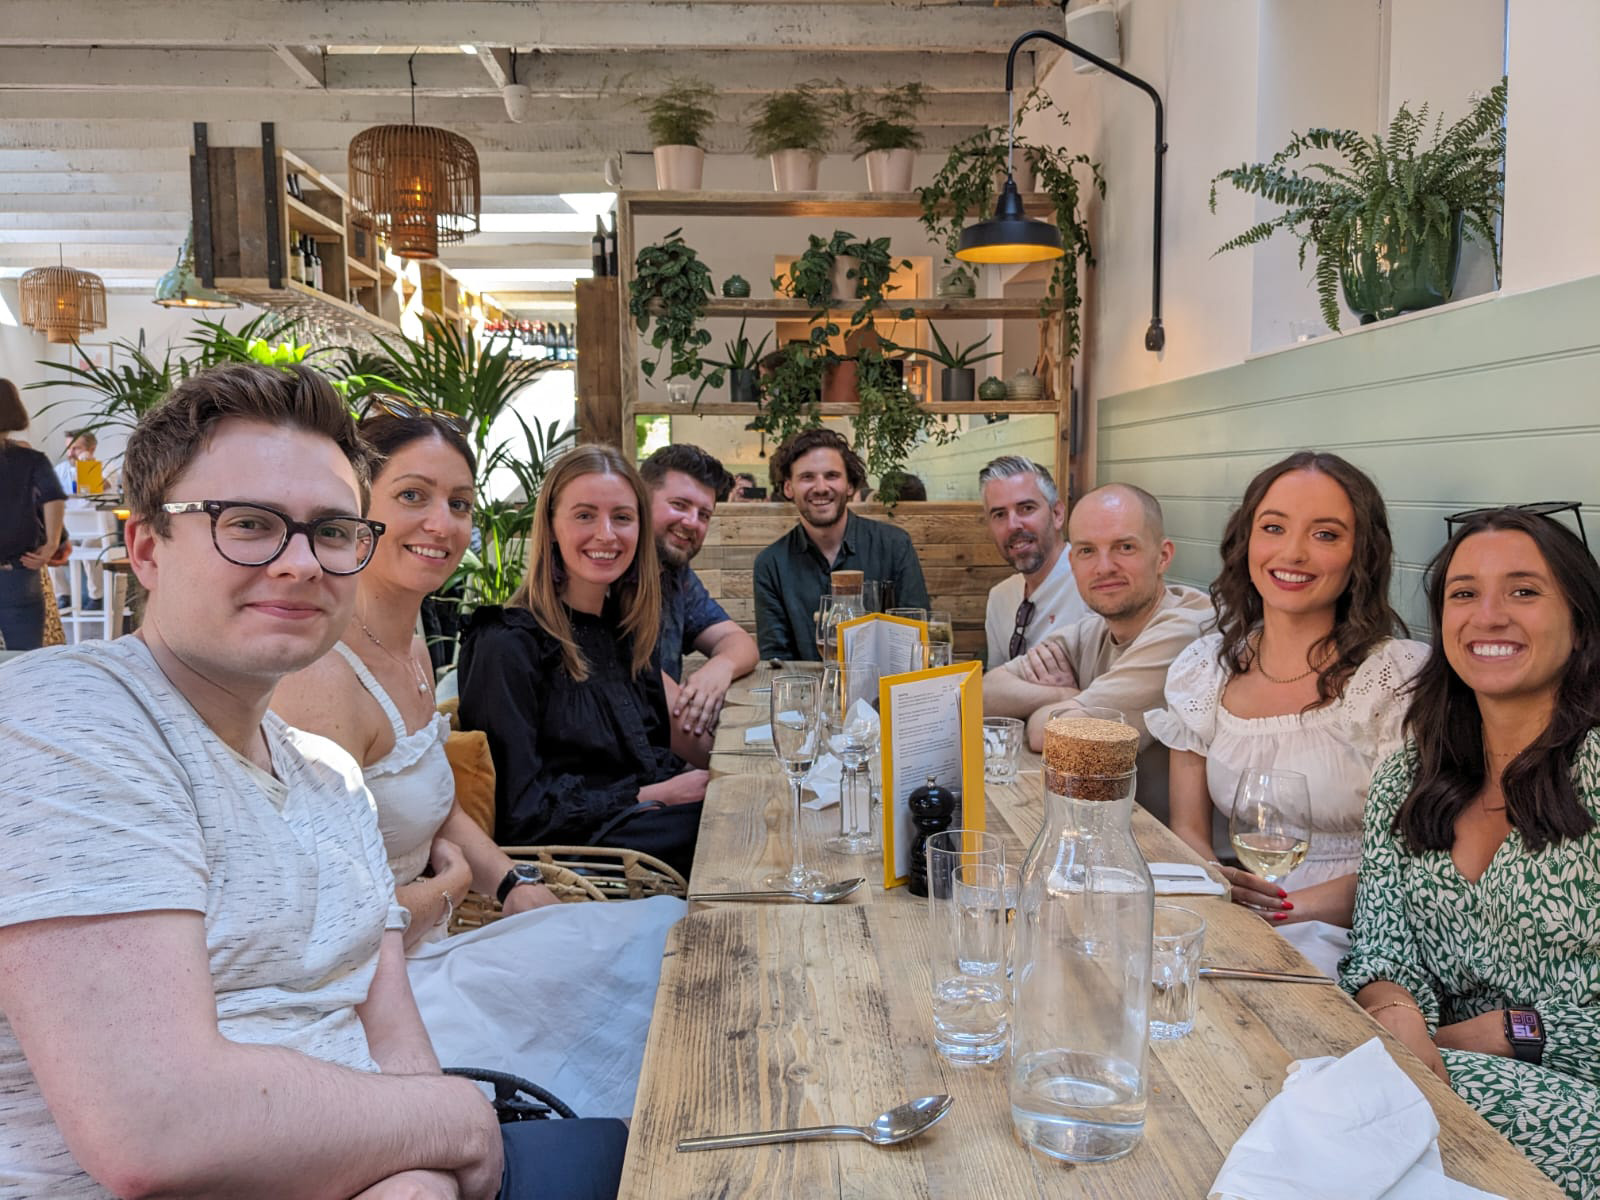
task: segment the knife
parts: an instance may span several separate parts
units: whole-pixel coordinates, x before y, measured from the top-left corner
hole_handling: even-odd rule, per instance
[[[1335,985],[1335,980],[1320,974],[1303,974],[1222,967],[1203,966],[1198,970],[1201,978],[1233,979],[1272,982]]]

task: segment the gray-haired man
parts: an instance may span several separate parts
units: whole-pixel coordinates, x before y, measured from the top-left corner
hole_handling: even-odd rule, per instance
[[[987,662],[991,668],[1023,655],[1051,633],[1069,627],[1090,613],[1080,594],[1065,553],[1065,508],[1048,469],[1025,457],[1010,455],[993,459],[978,474],[988,529],[998,549],[1018,573],[999,582],[989,593],[986,612]]]

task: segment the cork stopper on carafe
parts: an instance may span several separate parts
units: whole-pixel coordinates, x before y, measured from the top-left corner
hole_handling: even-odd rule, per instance
[[[1139,739],[1138,730],[1124,723],[1099,718],[1063,715],[1050,718],[1046,725],[1043,758],[1047,791],[1084,800],[1116,800],[1128,795],[1135,766]]]
[[[842,569],[831,572],[830,579],[832,589],[834,593],[849,592],[862,592],[864,585],[864,572],[859,570]]]

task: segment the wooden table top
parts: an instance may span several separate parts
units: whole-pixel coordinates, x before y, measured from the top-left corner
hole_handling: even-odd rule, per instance
[[[695,904],[668,939],[620,1192],[637,1200],[686,1197],[1015,1197],[1204,1197],[1230,1147],[1280,1086],[1292,1059],[1343,1053],[1377,1035],[1427,1096],[1440,1120],[1442,1158],[1450,1176],[1515,1200],[1562,1199],[1560,1190],[1336,988],[1316,985],[1205,980],[1194,1032],[1181,1040],[1152,1043],[1146,1136],[1130,1155],[1110,1163],[1075,1167],[1029,1152],[1013,1137],[1005,1064],[956,1067],[933,1048],[925,901],[900,888],[884,892],[877,858],[833,855],[821,843],[837,826],[837,809],[805,813],[807,861],[831,878],[865,875],[869,885],[836,905]],[[696,891],[756,886],[764,873],[787,862],[787,788],[773,758],[718,753],[704,810],[693,879]],[[955,1107],[941,1123],[909,1144],[880,1149],[858,1141],[832,1141],[679,1154],[677,1140],[694,1135],[833,1123],[860,1124],[902,1100],[937,1092],[955,1096]],[[1261,921],[1219,897],[1174,898],[1206,916],[1208,959],[1221,964],[1308,973],[1315,969]],[[1027,754],[1017,784],[987,788],[989,827],[1007,840],[1007,861],[1020,861],[1044,817],[1038,759]],[[1171,832],[1137,809],[1135,835],[1151,861],[1198,861]],[[725,709],[716,749],[743,749],[743,728],[767,720],[764,706]],[[749,702],[766,669],[731,696]]]

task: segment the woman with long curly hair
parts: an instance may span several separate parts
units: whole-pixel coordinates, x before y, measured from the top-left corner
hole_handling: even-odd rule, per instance
[[[1339,980],[1355,999],[1576,1200],[1600,1198],[1600,730],[1600,568],[1577,536],[1550,517],[1501,508],[1471,515],[1457,529],[1429,569],[1428,597],[1433,629],[1432,655],[1416,680],[1406,724],[1408,746],[1382,764],[1370,791],[1356,901],[1353,945]]]
[[[670,750],[671,732],[657,654],[660,619],[660,572],[650,521],[650,496],[636,469],[611,447],[592,444],[566,452],[552,465],[537,500],[525,583],[505,607],[478,607],[464,632],[459,659],[460,715],[463,728],[486,731],[496,770],[496,841],[503,845],[566,844],[623,846],[654,854],[688,876],[709,772],[690,768]]]
[[[1234,899],[1278,926],[1313,963],[1330,975],[1348,944],[1365,796],[1377,764],[1400,743],[1405,704],[1400,691],[1427,655],[1425,645],[1393,636],[1406,630],[1388,600],[1393,550],[1383,500],[1367,475],[1336,455],[1302,450],[1266,468],[1251,481],[1226,527],[1221,546],[1222,570],[1210,588],[1219,627],[1181,652],[1167,674],[1166,709],[1145,714],[1148,730],[1171,749],[1171,828],[1208,859],[1226,845],[1225,825],[1239,778],[1246,770],[1276,768],[1305,774],[1310,790],[1312,835],[1308,858],[1279,886],[1243,869],[1224,867]]]

